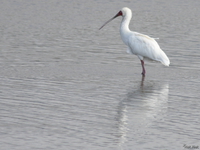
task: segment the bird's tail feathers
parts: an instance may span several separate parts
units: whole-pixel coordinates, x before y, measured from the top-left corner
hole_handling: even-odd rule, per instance
[[[170,61],[166,54],[162,51],[162,56],[160,60],[161,63],[166,66],[169,66],[170,62]]]
[[[163,65],[168,66],[169,66],[170,62],[170,61],[167,56],[166,58],[162,59],[161,62]]]
[[[169,66],[170,62],[168,61],[165,62],[161,61],[162,64],[166,66]]]

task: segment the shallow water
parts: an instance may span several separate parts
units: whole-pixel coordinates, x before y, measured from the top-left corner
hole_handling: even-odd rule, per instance
[[[31,1],[14,1],[10,0],[2,2],[0,6],[0,15],[1,19],[0,28],[0,49],[1,53],[0,58],[0,145],[2,150],[9,149],[16,150],[27,149],[57,149],[62,150],[71,149],[121,149],[126,150],[139,149],[157,150],[188,149],[187,146],[200,146],[200,105],[199,101],[200,93],[200,60],[199,27],[200,1],[194,1],[117,1],[94,1],[90,0],[86,2],[78,1]],[[146,34],[152,37],[159,38],[158,43],[169,57],[171,62],[170,67],[166,67],[157,62],[146,62],[147,75],[142,79],[140,62],[137,57],[126,53],[126,46],[122,43],[119,33],[119,26],[121,18],[116,19],[99,31],[98,28],[106,21],[115,15],[125,5],[133,10],[133,16],[130,26],[131,30]]]

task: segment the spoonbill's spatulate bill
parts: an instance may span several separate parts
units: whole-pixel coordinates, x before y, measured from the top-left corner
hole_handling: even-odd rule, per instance
[[[137,55],[141,62],[142,68],[142,75],[145,76],[146,70],[145,72],[144,63],[144,58],[146,58],[157,61],[161,62],[164,65],[169,67],[170,61],[167,56],[161,49],[157,42],[152,38],[146,35],[139,33],[130,31],[129,26],[130,21],[132,16],[132,13],[130,9],[126,7],[124,7],[112,18],[105,23],[100,29],[102,28],[108,23],[114,19],[119,16],[122,16],[122,20],[120,30],[121,37],[123,42],[128,46],[128,50],[127,51],[128,53]]]

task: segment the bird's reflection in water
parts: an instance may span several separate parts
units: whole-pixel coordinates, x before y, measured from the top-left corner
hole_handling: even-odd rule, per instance
[[[159,81],[145,81],[145,77],[143,75],[141,80],[131,91],[126,94],[124,98],[120,101],[118,108],[117,117],[116,116],[118,123],[118,129],[120,137],[119,140],[119,147],[122,149],[123,146],[129,133],[132,133],[137,134],[136,130],[140,130],[146,128],[152,124],[155,121],[163,118],[167,111],[168,103],[167,104],[168,100],[169,87],[168,83],[163,83]]]

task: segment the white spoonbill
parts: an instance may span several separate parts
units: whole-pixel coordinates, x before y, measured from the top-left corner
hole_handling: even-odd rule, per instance
[[[130,9],[126,7],[124,7],[112,18],[105,23],[100,29],[102,28],[108,23],[112,20],[119,16],[122,16],[122,20],[120,30],[121,37],[123,42],[128,46],[128,50],[127,51],[128,53],[137,55],[141,62],[142,68],[142,75],[145,76],[146,70],[145,72],[144,63],[144,58],[146,58],[157,61],[161,62],[163,65],[168,66],[169,66],[170,62],[167,56],[161,49],[157,42],[152,38],[146,35],[139,33],[130,31],[129,26],[130,21],[132,17],[132,13]]]

